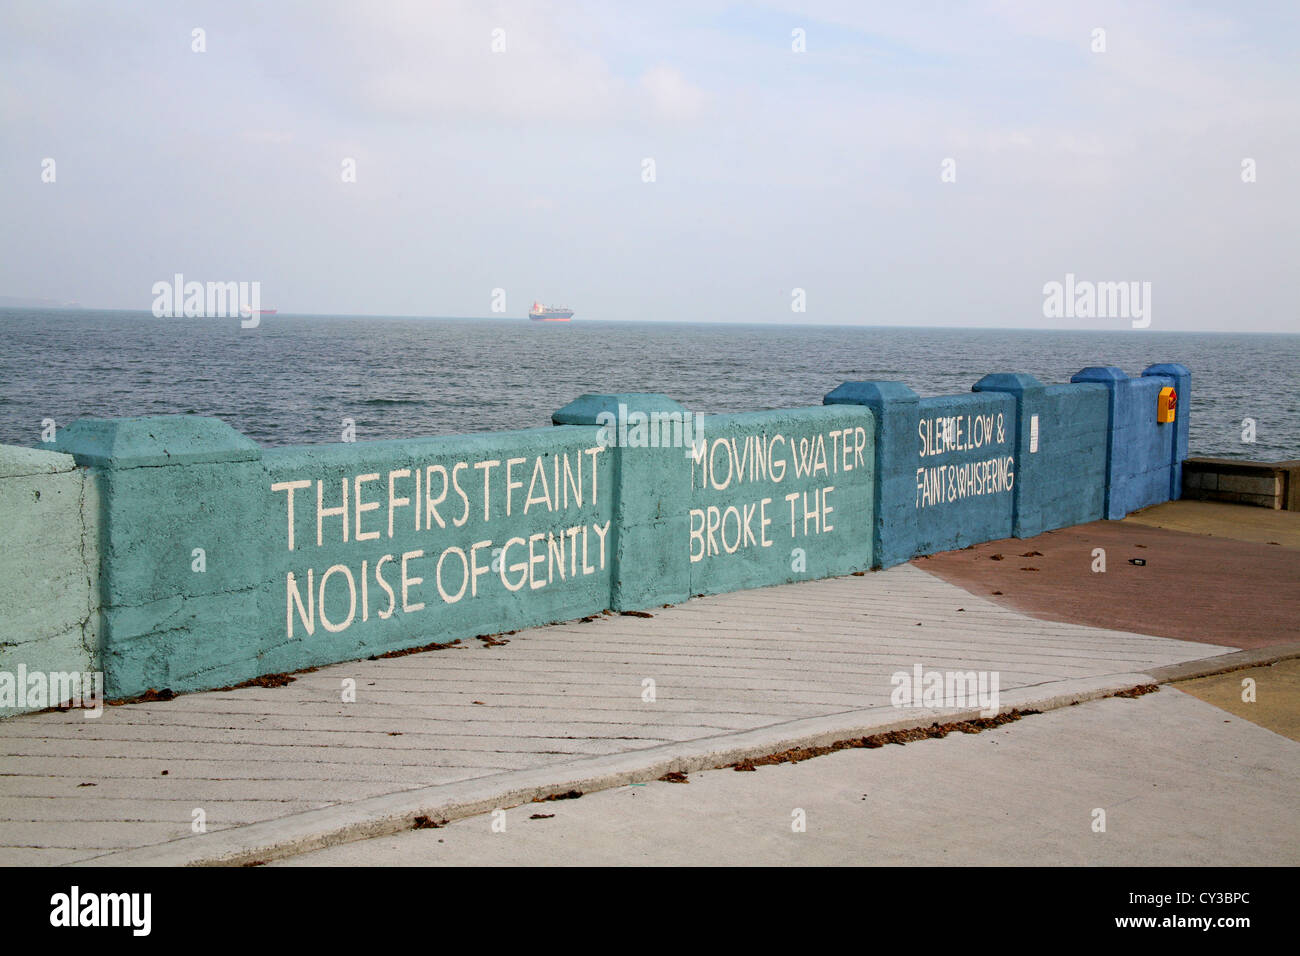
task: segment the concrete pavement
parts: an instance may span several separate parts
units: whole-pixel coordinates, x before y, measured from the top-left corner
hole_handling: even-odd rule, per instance
[[[1230,713],[1300,743],[1300,658],[1291,658],[1267,666],[1243,669],[1181,682],[1177,685],[1180,690]]]
[[[653,618],[611,616],[519,632],[503,644],[465,646],[404,657],[333,665],[278,688],[255,687],[110,708],[96,721],[77,712],[30,715],[0,722],[0,864],[247,862],[403,829],[415,813],[470,814],[580,780],[588,788],[621,784],[673,766],[688,769],[811,740],[851,736],[871,728],[927,725],[936,712],[890,707],[891,673],[912,668],[999,672],[1004,706],[1084,699],[1142,682],[1151,669],[1228,651],[1232,648],[1038,620],[973,595],[909,565],[887,571],[706,597],[656,611]],[[356,702],[343,702],[344,681],[355,681]],[[193,832],[200,810],[207,833]]]
[[[1108,698],[1044,713],[992,730],[869,750],[855,749],[742,774],[726,769],[690,774],[687,783],[654,782],[585,795],[580,799],[526,805],[449,824],[325,849],[281,861],[287,866],[502,865],[1104,865],[1212,866],[1300,864],[1300,825],[1295,814],[1295,795],[1300,788],[1300,745],[1169,687],[1136,699]]]
[[[1300,549],[1300,512],[1275,510],[1221,502],[1179,499],[1147,508],[1128,516],[1125,522],[1193,534]]]

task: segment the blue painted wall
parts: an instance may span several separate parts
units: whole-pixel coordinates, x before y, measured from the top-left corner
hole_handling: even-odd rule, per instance
[[[1087,368],[1074,376],[1071,384],[1045,386],[1032,376],[1016,373],[992,373],[974,384],[975,395],[920,398],[903,384],[894,382],[846,382],[826,395],[825,404],[863,404],[875,412],[877,481],[874,539],[877,566],[888,567],[919,555],[1004,537],[1031,537],[1047,530],[1104,518],[1121,518],[1131,511],[1180,496],[1181,462],[1186,458],[1190,397],[1190,372],[1178,365],[1152,365],[1136,380],[1114,367]],[[1156,396],[1166,384],[1179,388],[1179,413],[1174,423],[1156,423]],[[986,432],[972,437],[974,422],[987,422],[993,416],[992,444]]]
[[[862,404],[872,409],[877,426],[878,519],[875,523],[875,546],[879,566],[889,567],[921,554],[964,547],[977,542],[1009,536],[1013,533],[1017,426],[1015,397],[995,392],[921,399],[899,382],[844,383],[825,397],[824,402],[831,406]]]
[[[1086,368],[1071,378],[1073,382],[1097,383],[1106,389],[1108,397],[1107,472],[1104,518],[1119,519],[1133,511],[1177,497],[1181,494],[1181,463],[1187,456],[1188,417],[1191,397],[1191,375],[1182,365],[1165,364],[1150,367],[1136,380],[1114,366]],[[1156,406],[1160,390],[1166,386],[1177,388],[1179,410],[1174,423],[1156,423]]]
[[[1015,453],[1016,424],[1015,399],[1006,394],[984,393],[969,395],[922,399],[918,404],[918,423],[912,468],[915,477],[912,503],[916,517],[915,555],[962,548],[979,542],[1012,536],[1013,502],[1019,460]]]
[[[874,440],[875,474],[872,525],[872,551],[876,567],[889,567],[910,559],[915,553],[915,505],[911,500],[916,478],[911,466],[915,451],[919,396],[906,385],[895,382],[845,382],[824,397],[824,405],[860,405],[870,408],[876,431]]]
[[[1044,385],[1032,376],[1020,374],[997,374],[987,376],[975,384],[974,390],[1004,392],[1015,399],[1016,430],[1013,454],[1017,463],[1017,478],[1013,493],[1013,535],[1028,538],[1051,529],[1100,519],[1104,514],[1107,456],[1108,404],[1106,388],[1096,384]]]
[[[1094,385],[1048,385],[1038,401],[1028,406],[1027,415],[1039,415],[1039,444],[1036,452],[1025,454],[1022,459],[1017,537],[1030,537],[1043,531],[1099,520],[1104,516],[1106,477],[1107,398],[1104,389]],[[1028,433],[1029,425],[1026,420],[1024,431]]]

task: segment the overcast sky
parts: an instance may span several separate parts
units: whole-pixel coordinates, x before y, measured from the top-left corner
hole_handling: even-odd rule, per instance
[[[149,309],[158,280],[261,281],[263,306],[290,312],[487,316],[501,287],[509,315],[522,316],[534,299],[570,305],[584,319],[1129,328],[1123,319],[1045,319],[1043,285],[1073,273],[1079,280],[1151,282],[1151,329],[1298,331],[1296,276],[1300,271],[1300,6],[1293,2],[1010,2],[606,3],[222,0],[216,3],[0,1],[0,295],[76,300],[87,307]],[[793,289],[806,290],[806,312],[791,311]],[[955,160],[956,182],[941,182],[944,159]],[[1254,159],[1257,182],[1243,182],[1244,159]],[[55,182],[42,182],[43,160],[54,159]],[[347,158],[355,160],[356,182],[342,181]],[[795,29],[804,31],[806,53],[793,51]],[[207,51],[192,50],[200,27]]]

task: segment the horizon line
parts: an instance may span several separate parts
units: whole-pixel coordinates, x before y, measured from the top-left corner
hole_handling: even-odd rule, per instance
[[[585,319],[572,324],[597,324],[712,325],[716,326],[892,329],[964,331],[1051,332],[1077,332],[1100,333],[1135,332],[1148,333],[1297,336],[1300,332],[1265,330],[1168,328],[1136,328],[1124,326],[1112,328],[977,325],[899,324],[877,324],[846,322],[826,322],[663,319]],[[527,312],[519,316],[508,315],[468,316],[401,313],[293,312],[277,310],[272,322],[282,318],[318,318],[470,321],[513,322],[528,320]],[[107,308],[78,305],[42,306],[0,305],[0,312],[24,311],[77,313],[82,312],[105,312],[152,316],[149,309]],[[201,319],[206,316],[163,317],[172,320],[188,318]],[[559,326],[571,323],[546,323]]]

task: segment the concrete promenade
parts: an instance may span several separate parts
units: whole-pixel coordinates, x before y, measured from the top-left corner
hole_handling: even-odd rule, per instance
[[[927,725],[937,713],[890,706],[891,673],[912,668],[999,671],[1003,706],[1047,706],[1143,683],[1151,668],[1231,652],[1234,648],[1036,620],[905,565],[887,571],[699,598],[643,617],[618,615],[518,632],[496,647],[481,642],[404,657],[334,665],[300,676],[288,686],[191,694],[170,701],[110,707],[96,720],[76,712],[29,715],[0,722],[0,864],[247,862],[405,828],[417,813],[460,815],[518,803],[580,782],[587,791],[663,774],[665,768],[695,769],[808,741],[824,742],[881,728]],[[356,703],[341,702],[343,680],[356,681]],[[206,835],[191,833],[195,810],[206,815]],[[646,700],[647,680],[654,680],[654,701]]]
[[[759,767],[754,774],[722,769],[690,774],[686,785],[661,781],[610,789],[575,800],[506,810],[504,832],[483,816],[303,854],[272,864],[288,866],[702,865],[851,866],[1247,866],[1300,864],[1294,797],[1300,786],[1300,746],[1187,695],[1178,684],[1135,699],[1106,698],[1047,712],[992,730],[875,749],[849,749],[801,762]],[[791,814],[802,810],[806,829],[795,831]],[[1098,808],[1106,813],[1104,831],[1093,828]]]

